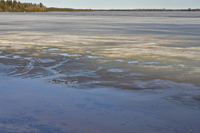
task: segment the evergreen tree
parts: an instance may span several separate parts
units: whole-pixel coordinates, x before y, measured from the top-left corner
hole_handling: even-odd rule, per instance
[[[12,4],[12,0],[7,0],[7,6],[11,6]]]

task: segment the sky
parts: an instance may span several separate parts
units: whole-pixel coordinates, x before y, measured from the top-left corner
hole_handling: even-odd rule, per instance
[[[180,9],[185,8],[183,9],[194,8],[200,8],[200,0],[18,0],[22,2],[40,3],[40,2],[44,4],[45,6],[50,7],[58,7],[69,8],[88,9],[125,9],[152,8],[165,8],[176,9]]]

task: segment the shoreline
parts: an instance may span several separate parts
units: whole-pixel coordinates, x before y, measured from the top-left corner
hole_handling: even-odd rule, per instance
[[[85,12],[100,11],[151,11],[149,12],[156,11],[161,11],[166,12],[171,11],[169,12],[180,11],[200,11],[200,9],[190,9],[192,8],[184,9],[81,9],[65,8],[61,8],[49,7],[46,9],[49,9],[49,11],[55,11],[60,12],[58,11],[73,12]]]
[[[91,9],[94,11],[200,11],[200,9],[193,9],[190,8],[186,9]]]
[[[38,11],[41,12],[87,12],[102,11],[110,11],[114,12],[112,11],[125,12],[139,12],[137,11],[142,12],[196,12],[200,11],[200,9],[189,9],[191,8],[187,9],[81,9],[65,8],[55,8],[49,7],[51,8],[46,8],[50,11]],[[0,10],[0,13],[4,13],[6,12],[8,13],[9,11],[1,12]],[[30,12],[36,12],[34,11],[27,11]],[[15,11],[10,11],[12,12],[17,12]]]

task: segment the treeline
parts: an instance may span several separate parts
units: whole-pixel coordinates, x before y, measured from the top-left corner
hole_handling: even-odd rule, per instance
[[[166,8],[162,9],[81,9],[65,8],[59,8],[52,7],[48,8],[49,10],[50,11],[56,11],[60,12],[58,11],[68,12],[72,12],[87,11],[200,11],[200,9],[190,9],[192,8],[184,9],[164,9]]]
[[[190,8],[186,9],[95,9],[92,11],[200,11],[200,9],[193,9]]]
[[[66,8],[57,8],[51,7],[47,9],[50,11],[57,11],[70,12],[78,12],[85,11],[83,12],[88,11],[94,11],[91,9],[80,9]]]
[[[21,3],[19,0],[18,2],[15,0],[0,0],[0,12],[47,12],[49,11],[42,3],[38,4],[26,3]]]

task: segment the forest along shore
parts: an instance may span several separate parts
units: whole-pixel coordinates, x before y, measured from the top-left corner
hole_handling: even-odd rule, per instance
[[[50,10],[46,8],[47,7],[42,4],[43,3],[38,4],[26,3],[21,3],[19,0],[18,2],[15,0],[11,1],[13,0],[6,0],[8,1],[2,0],[0,2],[0,12],[47,12]]]

